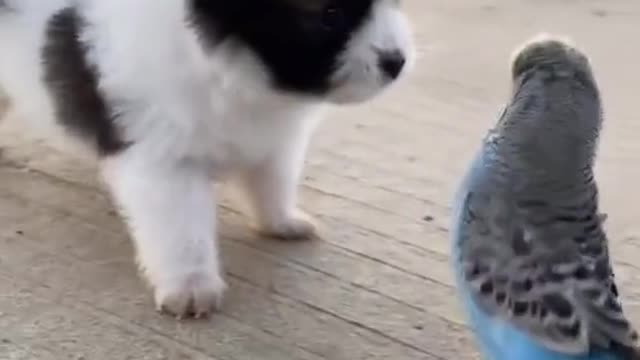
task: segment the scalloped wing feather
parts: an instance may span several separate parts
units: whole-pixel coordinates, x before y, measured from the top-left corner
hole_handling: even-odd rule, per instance
[[[474,301],[487,313],[505,320],[527,333],[549,349],[568,354],[586,354],[594,347],[605,349],[619,346],[637,349],[637,334],[625,317],[619,303],[606,248],[606,237],[576,234],[574,227],[559,223],[548,223],[542,227],[531,224],[520,208],[507,200],[508,196],[472,194],[467,198],[461,234],[460,251],[464,279]],[[599,226],[603,216],[597,214],[592,220]]]

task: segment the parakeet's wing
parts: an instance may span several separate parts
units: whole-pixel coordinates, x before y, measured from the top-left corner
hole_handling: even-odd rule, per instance
[[[605,218],[595,212],[595,191],[592,201],[565,211],[545,209],[548,205],[541,201],[525,200],[509,200],[508,194],[496,195],[500,190],[468,193],[464,201],[459,244],[463,279],[472,299],[484,311],[491,315],[505,320],[527,333],[549,349],[569,354],[586,353],[593,348],[608,349],[619,348],[632,353],[637,352],[637,334],[623,314],[610,265],[605,235],[600,223]]]

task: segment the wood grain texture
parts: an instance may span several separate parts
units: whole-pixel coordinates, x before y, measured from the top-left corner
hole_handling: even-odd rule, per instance
[[[639,192],[632,190],[640,180],[637,107],[640,73],[636,67],[640,46],[635,36],[640,18],[640,2],[627,0],[554,1],[468,0],[405,0],[414,22],[420,55],[416,69],[401,85],[371,104],[336,111],[322,126],[307,161],[301,205],[320,220],[321,240],[290,244],[259,238],[249,230],[247,219],[232,192],[225,191],[221,214],[222,248],[230,290],[222,312],[205,322],[177,322],[154,312],[150,295],[135,272],[131,243],[89,164],[64,157],[40,143],[25,139],[7,128],[0,134],[0,146],[6,154],[0,158],[0,359],[76,359],[361,360],[478,359],[475,347],[458,306],[449,268],[448,230],[450,201],[459,178],[509,90],[508,59],[513,48],[539,30],[569,35],[592,57],[597,78],[602,87],[606,118],[597,170],[618,279],[629,316],[640,327],[640,257]]]

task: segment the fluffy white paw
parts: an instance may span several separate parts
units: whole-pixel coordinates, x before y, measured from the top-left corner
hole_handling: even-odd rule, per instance
[[[261,234],[266,236],[286,240],[298,240],[309,239],[315,236],[317,227],[311,217],[302,211],[297,211],[294,216],[280,221],[262,225],[259,231]]]
[[[197,272],[169,281],[162,282],[155,285],[155,301],[157,310],[161,312],[175,316],[179,319],[187,317],[192,317],[199,318],[206,317],[212,312],[219,309],[222,303],[223,295],[227,287],[226,283],[220,275],[216,273]]]

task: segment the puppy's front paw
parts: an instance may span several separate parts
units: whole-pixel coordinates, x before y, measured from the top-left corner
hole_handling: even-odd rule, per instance
[[[162,281],[155,286],[155,301],[157,310],[161,312],[170,314],[175,316],[179,319],[192,316],[196,318],[206,317],[212,312],[219,309],[222,303],[222,299],[227,286],[220,274],[213,272],[202,271],[204,272],[194,272],[187,275],[176,278],[172,280]]]
[[[293,216],[279,221],[267,224],[263,224],[260,229],[259,232],[263,235],[284,240],[300,240],[309,239],[315,236],[317,227],[311,217],[302,211],[298,210]]]

